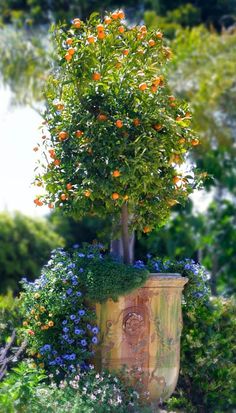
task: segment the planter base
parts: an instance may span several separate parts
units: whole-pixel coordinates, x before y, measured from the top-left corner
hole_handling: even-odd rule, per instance
[[[180,338],[182,327],[181,296],[182,290],[188,279],[176,274],[151,274],[144,286],[125,296],[120,297],[117,303],[110,299],[101,304],[96,304],[97,321],[100,329],[100,341],[95,356],[95,365],[98,370],[104,368],[114,372],[119,373],[124,367],[131,384],[137,389],[146,402],[157,402],[168,398],[175,389],[179,373]]]

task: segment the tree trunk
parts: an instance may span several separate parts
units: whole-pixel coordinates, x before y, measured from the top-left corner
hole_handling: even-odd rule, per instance
[[[128,207],[126,203],[122,207],[120,224],[115,232],[119,232],[121,237],[116,239],[112,237],[110,250],[111,254],[120,259],[126,264],[132,264],[134,260],[134,246],[135,236],[133,231],[130,235],[129,232],[129,220]]]

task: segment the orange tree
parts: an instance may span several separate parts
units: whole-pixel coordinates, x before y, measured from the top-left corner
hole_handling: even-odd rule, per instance
[[[159,31],[147,31],[146,27],[129,27],[125,24],[123,11],[117,11],[100,20],[98,13],[93,13],[87,22],[82,22],[79,18],[74,19],[71,26],[62,25],[54,28],[56,44],[56,65],[46,87],[47,107],[45,115],[45,123],[49,134],[43,137],[42,147],[46,161],[37,171],[36,181],[37,185],[45,185],[45,194],[35,199],[37,205],[47,204],[51,207],[61,207],[65,212],[82,216],[86,214],[109,215],[113,217],[114,227],[119,229],[122,241],[124,263],[130,263],[132,258],[129,247],[129,231],[138,230],[146,233],[166,222],[170,213],[171,207],[177,203],[183,203],[199,182],[194,173],[181,172],[181,167],[190,149],[200,143],[190,129],[191,115],[186,104],[179,101],[172,95],[168,87],[165,74],[166,64],[171,57],[171,52],[163,40],[163,34]]]

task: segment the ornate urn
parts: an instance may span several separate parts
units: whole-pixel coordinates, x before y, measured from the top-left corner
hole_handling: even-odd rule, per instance
[[[151,274],[144,286],[125,296],[121,296],[117,302],[110,299],[101,304],[96,304],[97,321],[100,329],[100,342],[95,353],[95,364],[97,369],[104,368],[119,373],[124,366],[131,382],[147,402],[157,402],[168,398],[174,390],[178,379],[180,359],[180,339],[182,327],[181,297],[183,288],[188,279],[176,274]]]

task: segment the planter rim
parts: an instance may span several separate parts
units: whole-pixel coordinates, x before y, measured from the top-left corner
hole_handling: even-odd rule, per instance
[[[181,290],[188,281],[188,278],[182,276],[178,273],[150,273],[148,278],[146,282],[141,288],[164,288],[162,287],[171,288],[181,288]]]

